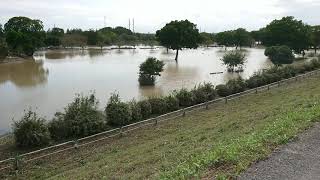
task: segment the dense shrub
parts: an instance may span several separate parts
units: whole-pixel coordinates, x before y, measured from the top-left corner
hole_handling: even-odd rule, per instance
[[[143,117],[142,118],[141,108],[139,104],[134,100],[133,100],[129,102],[129,105],[132,117],[132,122],[136,122],[141,121]]]
[[[224,97],[228,96],[232,94],[231,90],[229,89],[227,85],[221,84],[219,85],[217,85],[216,88],[217,94],[222,97]]]
[[[49,125],[49,128],[52,138],[56,139],[71,138],[77,138],[86,136],[101,132],[106,128],[105,123],[105,118],[102,112],[98,111],[98,101],[93,93],[89,96],[77,95],[72,103],[69,104],[64,110],[64,112],[60,112],[56,113],[55,117]]]
[[[117,126],[122,126],[126,125],[130,123],[132,119],[132,113],[129,105],[121,101],[118,94],[112,94],[105,109],[106,115],[107,120],[109,124]]]
[[[185,88],[183,88],[177,91],[174,91],[175,97],[177,98],[179,102],[179,106],[186,107],[194,105],[194,93],[193,93]]]
[[[139,101],[138,104],[140,106],[142,118],[144,119],[148,119],[151,116],[152,112],[152,108],[150,102],[147,100],[141,100],[143,101]]]
[[[238,93],[244,91],[246,88],[246,84],[244,80],[240,77],[236,79],[229,80],[226,85],[227,85],[227,86],[230,90],[232,94]]]
[[[293,63],[294,59],[294,56],[291,49],[287,46],[270,46],[272,47],[267,47],[264,54],[269,57],[270,60],[276,65],[289,64]]]
[[[143,86],[151,86],[155,84],[156,76],[145,74],[140,74],[138,80],[140,85]]]
[[[50,140],[50,135],[46,122],[46,120],[38,116],[35,112],[29,111],[24,114],[20,121],[14,122],[13,127],[13,131],[16,145],[20,147],[34,147],[41,146],[49,144]]]
[[[224,65],[227,65],[229,73],[230,72],[235,72],[233,71],[239,72],[243,71],[243,66],[245,62],[246,58],[246,55],[240,51],[234,50],[235,51],[230,51],[225,54],[222,59]],[[239,69],[236,69],[237,68]]]
[[[153,97],[149,99],[149,103],[151,104],[152,113],[153,115],[157,115],[166,114],[164,113],[168,112],[167,103],[166,99],[162,97]]]
[[[167,107],[167,111],[170,112],[175,111],[179,109],[179,101],[175,96],[171,95],[165,97],[164,98],[166,102]]]
[[[160,76],[160,72],[164,71],[163,70],[164,64],[162,61],[158,60],[155,58],[148,58],[147,60],[140,65],[139,80],[140,85],[154,85],[155,81],[157,76]]]
[[[214,99],[216,95],[216,92],[213,85],[210,83],[205,83],[201,84],[198,84],[200,85],[193,87],[195,88],[191,91],[193,94],[194,100],[192,101],[196,104],[203,103]]]
[[[279,68],[279,72],[278,70],[280,76],[281,76],[282,79],[284,79],[288,78],[293,77],[297,74],[297,70],[292,66],[285,66],[281,68]]]

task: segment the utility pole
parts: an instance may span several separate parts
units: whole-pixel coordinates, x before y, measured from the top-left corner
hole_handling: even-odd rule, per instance
[[[131,30],[131,21],[129,17],[129,30]]]
[[[133,17],[133,34],[135,31],[135,22]]]
[[[106,16],[104,16],[104,27],[106,27]]]

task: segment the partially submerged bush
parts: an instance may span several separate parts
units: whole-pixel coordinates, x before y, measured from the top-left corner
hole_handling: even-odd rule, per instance
[[[105,109],[106,115],[107,120],[109,124],[117,126],[122,126],[126,125],[130,123],[132,119],[131,110],[129,105],[123,102],[122,103],[118,94],[112,94]]]
[[[139,77],[138,81],[139,80],[140,85],[154,85],[156,78],[156,77],[162,75],[159,73],[163,71],[164,64],[162,61],[158,60],[155,58],[148,58],[147,60],[140,65]]]
[[[56,113],[55,117],[50,124],[49,128],[51,134],[54,139],[77,138],[86,136],[101,132],[105,129],[105,118],[102,113],[98,109],[98,101],[93,93],[89,96],[77,95],[72,103],[69,104],[64,110],[64,112],[60,112]]]
[[[230,51],[225,54],[222,59],[224,65],[227,65],[229,73],[230,72],[239,72],[243,71],[243,67],[246,59],[246,55],[240,51],[236,50],[232,51]]]
[[[287,46],[270,46],[272,47],[267,47],[264,54],[269,57],[269,58],[273,63],[273,64],[277,65],[288,64],[292,64],[294,60],[294,56],[292,50]]]
[[[20,121],[18,121],[14,122],[13,127],[13,131],[15,139],[15,142],[18,147],[36,147],[45,145],[49,144],[50,140],[50,134],[45,119],[38,116],[36,113],[29,110],[29,111],[25,112],[24,116],[22,117]]]

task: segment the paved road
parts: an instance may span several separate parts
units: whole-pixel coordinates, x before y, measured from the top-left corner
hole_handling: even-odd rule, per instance
[[[239,179],[244,180],[305,180],[320,180],[320,123],[316,123],[315,126],[299,136],[297,140],[281,147],[272,154],[269,158],[264,161],[259,162],[251,167],[244,173],[240,177]]]

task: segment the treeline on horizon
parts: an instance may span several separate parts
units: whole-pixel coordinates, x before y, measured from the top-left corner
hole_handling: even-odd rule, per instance
[[[0,59],[8,55],[17,56],[32,56],[37,49],[43,47],[74,47],[97,46],[102,47],[104,46],[115,45],[119,47],[126,45],[133,46],[140,44],[149,46],[162,45],[155,34],[135,33],[124,27],[107,27],[97,30],[68,29],[66,30],[56,27],[45,31],[41,20],[34,20],[27,17],[12,17],[3,27],[0,23]],[[307,49],[314,48],[315,52],[320,45],[320,26],[311,26],[306,24],[299,20],[294,19],[294,17],[288,16],[279,20],[275,20],[261,29],[250,32],[243,28],[216,33],[200,32],[201,39],[199,45],[210,46],[215,44],[227,47],[233,46],[237,48],[245,46],[250,47],[257,44],[267,46],[286,45],[299,54]]]

